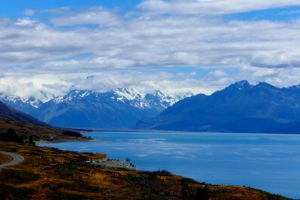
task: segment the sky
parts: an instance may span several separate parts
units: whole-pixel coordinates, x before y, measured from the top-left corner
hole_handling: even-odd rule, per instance
[[[209,94],[237,81],[247,80],[253,84],[260,82],[267,82],[279,87],[285,87],[300,84],[300,0],[266,0],[262,1],[244,0],[109,0],[45,0],[41,1],[31,0],[12,0],[0,2],[0,93],[20,96],[26,98],[32,96],[45,101],[55,96],[62,95],[73,89],[104,91],[125,87],[131,87],[143,91],[161,90],[167,94],[174,95],[192,92]]]

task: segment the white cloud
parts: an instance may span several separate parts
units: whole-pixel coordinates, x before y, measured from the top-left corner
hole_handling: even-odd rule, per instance
[[[22,76],[15,76],[17,75],[2,77],[0,79],[0,91],[7,95],[14,96],[18,96],[23,98],[27,98],[32,96],[43,101],[47,101],[55,96],[64,94],[65,92],[69,90],[70,86],[67,82],[60,79],[55,76],[51,75],[40,75],[42,74],[36,75],[22,74]]]
[[[163,13],[180,14],[198,14],[205,15],[210,14],[208,15],[215,14],[227,14],[243,12],[266,9],[281,7],[300,5],[299,1],[295,0],[265,0],[261,1],[247,0],[188,0],[190,1],[182,0],[144,0],[139,6],[140,9],[150,12],[159,14]]]
[[[71,89],[77,89],[101,91],[106,91],[124,87],[125,88],[135,88],[141,91],[150,92],[159,89],[170,95],[184,94],[188,91],[195,93],[210,93],[210,90],[201,85],[201,81],[194,78],[188,75],[187,76],[181,75],[181,80],[177,80],[178,74],[173,74],[162,72],[148,73],[150,72],[127,72],[115,70],[92,72],[70,72],[62,74],[58,74],[52,73],[53,74],[35,73],[25,72],[17,70],[14,73],[10,72],[3,73],[2,77],[0,77],[0,93],[2,92],[8,95],[16,95],[25,98],[32,96],[36,97],[42,101],[46,101],[55,96],[63,95]]]
[[[24,18],[22,19],[18,19],[15,24],[19,26],[33,26],[37,24],[37,21],[32,20],[28,18]]]
[[[32,9],[26,9],[23,13],[25,14],[23,15],[29,16],[33,16],[36,12]]]
[[[150,89],[161,89],[171,93],[188,91],[209,93],[235,81],[248,79],[252,82],[267,81],[282,86],[300,83],[300,73],[298,69],[300,65],[300,31],[299,20],[287,21],[249,21],[225,20],[220,16],[210,16],[207,11],[217,14],[231,13],[282,6],[296,5],[297,1],[273,1],[269,0],[261,1],[244,0],[243,4],[236,0],[184,1],[179,0],[169,1],[148,0],[143,2],[133,15],[119,15],[103,8],[91,8],[75,13],[70,7],[51,11],[50,23],[39,20],[35,10],[30,17],[23,18],[16,20],[6,18],[0,20],[0,68],[3,72],[0,76],[0,91],[26,96],[32,95],[41,97],[41,91],[45,91],[52,95],[63,93],[72,87],[101,90],[119,87],[139,87],[145,90]],[[177,72],[177,67],[193,67],[195,72]],[[211,71],[207,74],[201,75],[201,69]],[[28,83],[32,84],[26,90],[22,90]],[[96,78],[85,79],[91,75]]]
[[[29,19],[21,20],[0,26],[1,59],[0,64],[5,65],[18,64],[31,66],[38,65],[42,67],[46,65],[51,72],[50,64],[57,63],[53,66],[61,64],[71,63],[82,68],[93,66],[101,68],[105,67],[122,68],[177,66],[214,67],[226,67],[249,65],[271,67],[283,67],[287,66],[298,67],[300,50],[298,49],[300,28],[297,21],[284,22],[256,21],[249,22],[245,21],[224,21],[196,16],[183,17],[173,16],[157,18],[141,16],[129,19],[117,26],[102,28],[81,28],[66,30],[57,28]],[[80,56],[82,54],[89,54],[88,58]],[[69,57],[72,62],[64,61]]]
[[[51,19],[51,22],[56,25],[61,26],[69,26],[91,24],[106,26],[118,25],[120,22],[120,20],[118,16],[112,12],[109,11],[103,8],[99,7],[100,8],[93,8],[86,11],[81,12],[77,13],[73,13],[66,15],[58,16]]]

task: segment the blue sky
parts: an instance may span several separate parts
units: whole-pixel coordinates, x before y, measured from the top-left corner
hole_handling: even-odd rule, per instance
[[[61,7],[69,7],[78,8],[82,9],[97,6],[102,6],[108,9],[119,9],[124,12],[133,10],[143,0],[79,0],[42,0],[44,1],[30,0],[23,1],[15,0],[12,0],[1,2],[0,12],[0,16],[5,17],[9,17],[16,18],[21,17],[26,9],[41,10],[53,9]],[[268,20],[292,20],[300,15],[300,6],[287,6],[285,7],[274,8],[268,9],[256,10],[247,12],[243,12],[235,14],[231,14],[227,17],[238,19],[247,20],[259,20],[263,19]]]
[[[265,9],[261,10],[257,10],[246,12],[236,14],[232,14],[227,17],[231,19],[246,20],[261,20],[280,21],[286,21],[293,20],[299,17],[300,15],[300,6],[289,6],[287,7],[279,8]]]
[[[189,92],[209,94],[234,82],[246,79],[252,83],[265,81],[280,87],[300,84],[300,2],[296,0],[266,0],[262,1],[244,0],[129,0],[40,0],[11,0],[0,2],[0,67],[2,71],[0,78],[0,93],[25,97],[33,96],[45,100],[53,96],[61,95],[72,89],[107,90],[123,87],[132,87],[145,91],[158,89],[173,95]]]
[[[128,10],[132,9],[141,1],[139,0],[41,0],[43,1],[35,0],[28,0],[24,1],[16,0],[8,0],[10,1],[5,1],[1,2],[0,11],[0,16],[17,18],[21,16],[23,12],[27,9],[41,10],[48,9],[53,9],[61,7],[70,7],[85,8],[89,7],[98,6],[100,5],[109,9],[118,8],[119,8],[125,11]]]

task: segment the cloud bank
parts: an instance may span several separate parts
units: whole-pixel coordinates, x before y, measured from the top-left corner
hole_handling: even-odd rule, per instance
[[[133,10],[122,13],[117,10],[109,10],[100,6],[86,9],[58,8],[54,10],[37,11],[29,9],[23,12],[26,14],[18,19],[0,18],[0,68],[2,72],[0,76],[0,92],[26,97],[33,96],[43,99],[62,94],[72,88],[100,90],[112,89],[118,87],[136,87],[144,90],[161,89],[173,94],[187,91],[209,93],[230,83],[246,78],[252,82],[267,81],[279,86],[287,86],[300,83],[300,36],[300,23],[299,18],[278,21],[262,19],[256,20],[241,20],[229,16],[233,14],[259,10],[290,7],[300,5],[299,1],[291,0],[271,0],[259,1],[245,0],[241,1],[233,0],[193,0],[189,1],[177,0],[144,0]]]

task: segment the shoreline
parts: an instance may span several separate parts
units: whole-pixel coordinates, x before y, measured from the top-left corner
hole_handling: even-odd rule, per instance
[[[195,180],[201,181],[201,179],[197,178],[196,178],[192,176],[185,175],[181,173],[183,177],[184,176],[187,177],[191,177],[193,179],[197,179]],[[247,185],[249,187],[255,187],[252,183],[252,185],[250,184],[244,184],[242,185]],[[159,169],[164,169],[173,171],[171,170],[173,169],[164,168],[165,167],[161,168],[156,168]],[[229,182],[224,182],[226,183],[230,183],[227,185],[236,185],[233,183],[229,184],[231,183]],[[263,187],[256,187],[258,188],[264,188],[264,190],[268,190],[267,191],[269,190]],[[85,152],[93,152],[93,151],[85,150]],[[141,167],[138,171],[144,171]],[[211,182],[207,179],[204,179],[209,182]],[[284,136],[287,134],[282,134],[282,136]],[[240,134],[235,134],[234,132],[234,135],[238,135]],[[98,151],[94,151],[96,154],[96,152],[100,152]],[[282,194],[285,194],[283,193],[282,192],[281,190],[281,193]],[[221,183],[216,182],[219,184]],[[109,133],[106,134],[109,135]],[[129,158],[131,158],[130,155]],[[221,134],[223,133],[218,133]],[[269,135],[271,134],[266,134]],[[122,159],[124,158],[123,156]],[[180,174],[180,173],[176,173],[179,174]],[[89,134],[88,132],[87,134]],[[252,135],[251,133],[250,135]],[[148,171],[147,169],[146,171]],[[294,137],[294,134],[293,135]],[[270,191],[270,188],[269,189]],[[272,188],[271,189],[272,191]],[[274,190],[273,191],[274,193]]]
[[[10,181],[15,179],[6,179],[12,174],[14,178],[26,174],[26,178],[21,181],[29,181],[37,195],[47,187],[47,195],[63,194],[75,198],[74,191],[77,196],[86,199],[97,199],[105,197],[114,198],[116,194],[119,199],[127,199],[125,193],[135,195],[136,199],[140,199],[149,193],[162,195],[160,197],[154,198],[142,198],[145,199],[182,199],[182,195],[188,195],[183,191],[195,191],[196,193],[191,193],[189,198],[195,199],[198,188],[205,189],[203,194],[211,195],[220,200],[225,198],[222,197],[229,196],[225,199],[231,199],[237,195],[241,197],[239,200],[244,200],[247,194],[247,199],[264,199],[268,196],[274,196],[274,199],[286,200],[286,198],[259,190],[246,187],[236,186],[214,185],[198,182],[185,177],[172,174],[166,171],[144,171],[134,170],[116,166],[112,167],[107,165],[97,165],[97,163],[105,161],[119,165],[119,161],[108,159],[102,154],[83,153],[72,151],[61,150],[49,147],[42,147],[31,145],[22,145],[14,143],[6,143],[0,142],[0,149],[15,149],[15,152],[23,156],[26,162],[16,166],[0,171],[0,197],[3,195],[13,196],[19,194],[19,191],[29,190],[28,186],[22,188],[22,185],[15,187]],[[85,162],[88,160],[96,160],[96,165]],[[8,187],[4,184],[12,185],[13,187],[9,189],[4,189]],[[178,188],[173,193],[168,193],[176,188]],[[5,183],[1,180],[5,178]],[[68,180],[68,184],[64,183]],[[25,193],[29,195],[32,193]],[[14,199],[21,199],[16,197]]]
[[[86,161],[86,163],[96,166],[109,167],[118,169],[122,169],[133,170],[137,171],[134,165],[128,161],[128,162],[115,159],[103,158],[99,159],[91,159]]]
[[[81,132],[82,134],[86,133],[90,133],[109,132],[114,132],[127,133],[125,132],[134,133],[142,132],[149,133],[183,133],[202,134],[239,134],[243,135],[247,134],[252,135],[250,134],[257,135],[300,135],[300,133],[286,132],[288,133],[276,132],[262,132],[264,133],[256,132],[231,132],[213,131],[188,131],[170,130],[151,130],[145,129],[147,130],[141,129],[100,129],[94,128],[96,129],[90,129],[90,130],[85,132]]]
[[[110,140],[104,140],[92,139],[94,138],[88,139],[84,138],[79,140],[77,139],[62,139],[48,140],[44,140],[34,141],[36,146],[37,146],[44,147],[39,145],[46,144],[56,144],[68,142],[101,142],[99,143],[104,142],[113,142]]]

